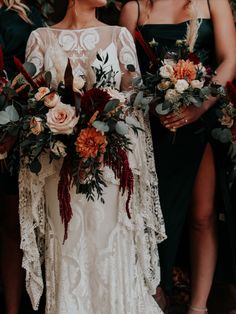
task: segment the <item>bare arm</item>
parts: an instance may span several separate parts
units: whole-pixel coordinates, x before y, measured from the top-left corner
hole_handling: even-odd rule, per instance
[[[127,28],[133,36],[134,36],[136,25],[137,27],[138,13],[138,7],[136,1],[130,1],[124,5],[121,11],[119,24]]]
[[[217,74],[214,80],[224,85],[228,80],[232,80],[236,74],[236,34],[234,22],[233,17],[230,6],[228,0],[211,0],[211,9],[215,38],[215,46],[217,59],[219,65],[217,69]]]

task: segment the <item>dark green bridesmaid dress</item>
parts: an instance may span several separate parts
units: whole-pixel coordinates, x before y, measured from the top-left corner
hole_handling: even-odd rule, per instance
[[[160,199],[167,232],[167,240],[161,243],[159,247],[161,270],[161,286],[167,291],[171,291],[172,283],[172,270],[175,263],[178,248],[184,225],[190,205],[193,187],[197,172],[207,143],[211,141],[210,132],[213,126],[217,121],[215,114],[215,107],[206,114],[204,118],[196,122],[178,129],[176,135],[174,142],[172,133],[161,125],[159,118],[150,113],[150,119],[153,141],[157,173],[159,180],[159,187]],[[187,27],[187,22],[176,24],[147,24],[138,26],[140,32],[147,43],[154,39],[158,43],[157,50],[163,56],[163,51],[174,50],[175,46],[176,40],[185,38]],[[202,19],[195,46],[195,50],[199,55],[203,64],[215,67],[214,42],[214,34],[211,19]],[[142,74],[146,72],[149,66],[149,59],[144,53],[142,47],[137,43],[137,51]],[[228,196],[226,196],[227,200],[220,198],[218,204],[227,204],[231,215],[232,211]],[[225,178],[224,179],[224,193],[229,194]],[[218,180],[222,181],[221,174]],[[232,237],[235,241],[235,232]],[[236,276],[234,267],[234,276]],[[222,187],[218,188],[222,191]]]

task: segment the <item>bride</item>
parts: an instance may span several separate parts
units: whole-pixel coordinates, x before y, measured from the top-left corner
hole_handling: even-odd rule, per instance
[[[23,251],[23,266],[26,270],[26,286],[34,309],[37,309],[44,286],[44,282],[41,265],[45,263],[46,301],[46,314],[154,314],[163,313],[152,297],[160,280],[159,260],[157,246],[165,237],[164,225],[159,203],[157,180],[155,173],[150,134],[147,121],[143,119],[142,114],[136,111],[137,118],[146,132],[140,132],[138,137],[131,134],[132,150],[128,157],[134,176],[134,190],[130,206],[132,218],[128,219],[124,209],[126,198],[119,191],[119,183],[110,168],[104,166],[103,173],[107,186],[104,190],[104,204],[98,200],[88,202],[83,194],[76,194],[75,189],[71,188],[71,203],[73,215],[69,225],[68,238],[63,245],[64,228],[60,217],[57,190],[61,161],[55,161],[49,164],[47,154],[41,156],[42,169],[38,176],[31,173],[23,162],[20,174],[20,217],[22,237],[21,247]],[[84,74],[88,88],[92,86],[94,78],[91,67],[100,67],[99,60],[95,58],[97,54],[108,54],[108,62],[116,73],[116,88],[124,92],[132,92],[132,79],[139,74],[139,69],[132,37],[126,29],[116,26],[108,26],[98,21],[95,16],[96,8],[106,4],[106,0],[71,0],[63,2],[66,10],[60,22],[52,27],[38,29],[31,34],[28,42],[26,56],[28,60],[36,65],[38,72],[46,70],[51,71],[55,85],[62,80],[68,58],[71,62],[74,78]],[[131,63],[137,72],[128,72],[127,67]]]

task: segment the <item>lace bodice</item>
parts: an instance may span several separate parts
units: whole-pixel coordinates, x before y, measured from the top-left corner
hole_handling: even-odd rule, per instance
[[[130,33],[124,28],[116,26],[100,26],[100,27],[77,30],[68,30],[49,28],[40,28],[33,32],[29,39],[26,52],[26,56],[27,60],[35,64],[39,73],[44,70],[52,72],[53,84],[56,84],[63,80],[64,72],[69,58],[71,63],[74,77],[82,75],[86,77],[87,87],[90,88],[95,80],[94,72],[92,67],[99,68],[103,61],[96,59],[97,53],[103,58],[108,57],[106,64],[107,69],[112,68],[116,75],[115,80],[117,89],[126,90],[132,89],[132,77],[139,73],[139,68],[134,43]],[[127,71],[127,65],[133,65],[137,72],[132,72]]]

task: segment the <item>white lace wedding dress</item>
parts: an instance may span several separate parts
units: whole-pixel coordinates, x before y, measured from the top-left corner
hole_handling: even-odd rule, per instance
[[[104,190],[105,205],[98,201],[87,201],[84,195],[77,195],[73,187],[71,191],[71,201],[73,216],[69,224],[68,238],[63,245],[64,227],[60,218],[57,194],[58,176],[62,161],[55,161],[50,164],[47,154],[41,156],[42,169],[38,176],[32,174],[22,161],[20,176],[20,219],[22,235],[23,266],[26,270],[26,286],[34,309],[37,309],[46,281],[46,313],[51,314],[154,314],[162,312],[152,297],[160,280],[160,271],[157,244],[165,239],[164,225],[159,202],[158,187],[154,164],[151,139],[148,124],[144,119],[141,112],[136,111],[136,115],[146,132],[140,132],[139,137],[130,134],[133,152],[129,154],[129,162],[134,174],[134,191],[131,201],[131,211],[132,219],[128,219],[125,210],[126,195],[122,196],[119,192],[119,183],[115,178],[113,173],[108,167],[104,167],[104,176],[108,186]],[[100,67],[96,57],[97,52],[103,56],[108,53],[109,58],[106,66],[112,66],[116,73],[116,85],[124,91],[130,90],[132,77],[138,74],[128,72],[126,66],[131,63],[139,72],[133,40],[125,28],[102,26],[80,30],[62,30],[50,28],[41,28],[32,33],[27,46],[27,59],[37,66],[38,71],[47,70],[51,71],[54,85],[62,80],[68,57],[71,62],[74,76],[84,74],[89,87],[94,81],[94,74],[90,66]],[[44,281],[41,267],[44,261],[46,272]]]

